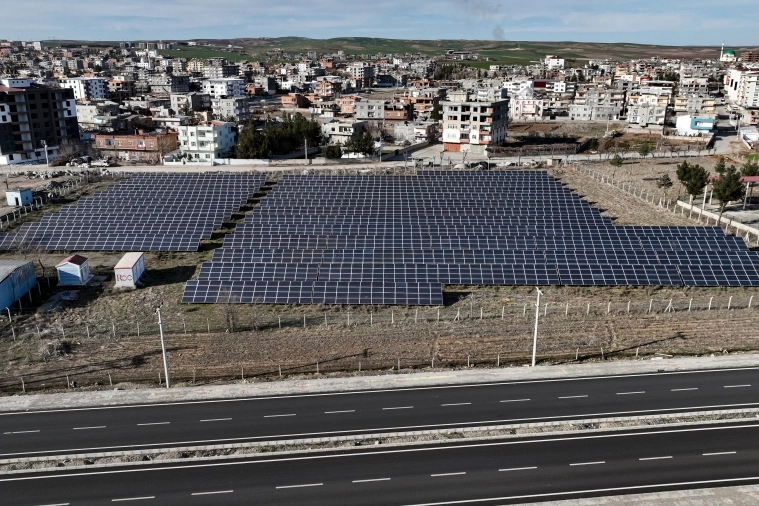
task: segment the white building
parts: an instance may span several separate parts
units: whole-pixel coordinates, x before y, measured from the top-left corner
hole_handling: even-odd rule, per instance
[[[193,160],[210,162],[216,158],[229,158],[235,145],[235,135],[233,129],[234,123],[215,121],[193,125],[177,126],[178,136],[178,148],[181,155],[185,155]]]
[[[707,137],[713,129],[715,121],[714,118],[698,117],[694,117],[690,115],[682,115],[677,117],[676,124],[678,135],[683,136],[700,136]]]
[[[108,98],[108,80],[103,78],[96,78],[75,77],[62,79],[60,86],[63,88],[70,88],[74,90],[74,95],[76,100],[83,100],[104,99]]]
[[[486,146],[502,144],[505,140],[508,120],[509,101],[504,89],[500,98],[494,101],[476,101],[477,95],[464,91],[452,92],[448,94],[448,100],[440,102],[443,110],[443,136],[444,150],[453,152],[468,151],[484,154]]]
[[[544,65],[550,70],[559,70],[564,69],[565,63],[564,59],[554,55],[547,55],[544,61]]]
[[[240,78],[222,78],[218,79],[209,79],[203,82],[203,93],[210,95],[212,98],[231,97],[242,97],[246,96],[245,89],[245,80]]]

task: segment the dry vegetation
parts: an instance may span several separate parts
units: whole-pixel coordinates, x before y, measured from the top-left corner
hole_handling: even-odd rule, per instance
[[[22,377],[28,389],[65,389],[67,377],[80,388],[110,388],[111,381],[116,385],[156,384],[162,368],[154,309],[160,305],[167,326],[170,363],[176,383],[252,378],[276,381],[281,375],[322,374],[357,374],[360,366],[363,374],[396,368],[431,368],[447,367],[524,365],[530,356],[534,308],[534,289],[529,287],[462,287],[449,289],[438,321],[438,308],[240,305],[191,306],[180,303],[184,282],[195,275],[199,264],[210,259],[211,248],[221,244],[221,232],[198,253],[147,253],[145,286],[135,291],[115,291],[111,271],[121,253],[88,253],[93,273],[110,277],[102,285],[82,289],[79,300],[68,304],[62,312],[27,314],[13,321],[13,331],[6,320],[0,337],[0,389],[8,394],[20,391]],[[749,289],[639,288],[617,287],[600,288],[548,287],[544,291],[538,354],[541,362],[552,363],[654,356],[658,354],[689,355],[756,350],[756,307],[747,308],[755,293]],[[572,169],[559,169],[552,173],[621,224],[695,224]],[[675,163],[650,160],[617,168],[637,184],[656,185],[650,178],[674,171]],[[38,254],[44,265],[53,266],[64,254]],[[57,290],[43,285],[43,296],[36,295],[35,304]],[[597,163],[595,170],[613,172],[615,168]],[[666,311],[671,298],[674,311]],[[709,158],[699,162],[710,167]]]

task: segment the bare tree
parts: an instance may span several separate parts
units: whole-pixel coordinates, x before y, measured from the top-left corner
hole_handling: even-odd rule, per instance
[[[232,333],[235,331],[235,326],[237,322],[237,309],[236,305],[240,303],[239,297],[240,296],[232,292],[231,288],[225,287],[220,292],[218,301],[222,306],[222,313],[227,332]]]

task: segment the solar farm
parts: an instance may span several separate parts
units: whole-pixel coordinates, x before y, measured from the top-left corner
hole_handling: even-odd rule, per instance
[[[8,233],[0,235],[0,250],[109,251],[198,251],[202,239],[210,239],[212,230],[217,229],[265,183],[265,176],[218,174],[141,174],[122,181],[89,198],[83,198],[75,205],[63,207],[60,212],[45,214],[41,222],[25,222],[17,233]]]
[[[742,239],[725,235],[719,227],[618,226],[544,171],[419,171],[415,176],[283,176],[256,208],[214,254],[211,262],[202,264],[198,279],[188,281],[182,302],[206,303],[438,305],[443,304],[443,285],[564,286],[759,286],[759,255],[747,249]]]

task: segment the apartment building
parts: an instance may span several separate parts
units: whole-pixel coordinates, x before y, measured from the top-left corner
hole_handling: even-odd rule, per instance
[[[482,101],[476,100],[476,93],[465,92],[449,92],[447,100],[441,101],[443,112],[443,136],[444,150],[453,152],[468,151],[484,154],[486,148],[490,145],[499,145],[505,141],[508,119],[509,99],[505,96],[495,101]]]
[[[714,98],[697,94],[692,94],[684,95],[682,94],[674,98],[674,110],[676,113],[681,112],[686,112],[693,115],[705,114],[708,115],[716,113],[716,103]]]
[[[149,76],[147,80],[152,93],[185,93],[189,92],[190,84],[190,75],[166,74],[162,74],[158,75]]]
[[[136,93],[136,89],[134,81],[129,80],[111,79],[107,85],[109,98],[116,102],[121,102],[133,97]]]
[[[99,134],[94,136],[94,145],[104,153],[120,160],[160,163],[163,155],[177,150],[177,140],[178,134],[174,132],[154,133],[141,133],[134,135],[108,135]]]
[[[25,79],[0,79],[0,164],[12,164],[45,161],[47,156],[51,159],[57,156],[59,143],[66,140],[79,142],[79,131],[74,93],[72,89],[44,86]]]
[[[202,70],[203,77],[209,79],[219,79],[239,76],[240,72],[240,68],[238,65],[226,64],[213,64],[211,65],[205,65]]]
[[[645,102],[628,107],[627,118],[628,123],[645,127],[649,125],[663,125],[665,121],[667,107]]]
[[[327,142],[331,144],[339,143],[344,144],[348,141],[356,137],[366,131],[366,123],[361,121],[345,120],[341,120],[334,118],[322,119],[322,133]]]
[[[227,158],[231,156],[235,145],[234,123],[217,121],[213,121],[194,125],[178,126],[178,148],[181,154],[193,160],[209,162],[219,158]]]
[[[209,94],[212,98],[231,97],[243,97],[246,95],[245,88],[245,81],[240,78],[221,78],[219,79],[210,79],[203,82],[202,89],[203,93]]]
[[[384,100],[378,100],[368,99],[361,97],[356,97],[354,101],[354,115],[357,120],[367,120],[378,121],[384,119],[384,112],[386,101]]]
[[[232,97],[228,98],[212,98],[211,101],[214,117],[228,121],[232,118],[239,123],[247,123],[251,117],[250,112],[251,99],[248,97]]]
[[[63,88],[68,88],[73,89],[75,100],[85,100],[104,99],[109,98],[108,91],[108,80],[103,78],[85,77],[64,78],[59,85]]]
[[[188,109],[192,112],[206,111],[211,109],[211,99],[210,95],[196,92],[192,92],[188,93],[174,93],[170,94],[170,108],[178,114],[181,114],[183,110]]]

